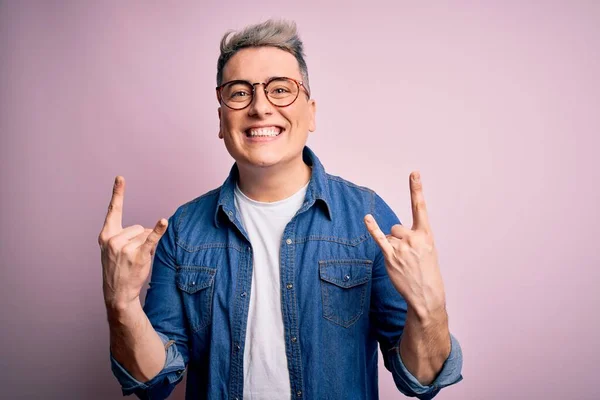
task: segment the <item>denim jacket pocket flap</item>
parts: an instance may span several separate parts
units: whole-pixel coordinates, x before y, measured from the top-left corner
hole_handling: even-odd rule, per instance
[[[319,261],[319,267],[320,277],[322,280],[343,288],[351,288],[365,283],[370,280],[372,271],[372,260],[359,260],[351,259],[349,260],[331,260]]]
[[[207,267],[180,267],[176,282],[179,289],[190,294],[194,294],[198,291],[206,288],[212,286],[216,269]]]

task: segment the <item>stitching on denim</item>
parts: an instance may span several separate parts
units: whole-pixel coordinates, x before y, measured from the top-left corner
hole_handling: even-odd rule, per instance
[[[352,325],[363,315],[364,311],[364,304],[366,289],[366,284],[363,284],[363,287],[357,287],[343,290],[356,290],[361,289],[361,295],[360,310],[357,315],[347,321],[344,321],[340,318],[334,314],[330,316],[325,315],[325,308],[324,311],[324,318],[332,322],[345,328],[349,328]],[[322,287],[322,292],[328,289]],[[325,283],[321,282],[321,286]]]
[[[345,179],[338,176],[329,174],[327,172],[326,177],[330,180],[332,180],[346,185],[346,186],[361,190],[362,191],[373,193],[373,190],[367,187],[358,185]]]
[[[372,268],[367,267],[372,265],[372,261],[363,259],[336,259],[332,260],[319,260],[319,267],[320,281],[323,306],[323,317],[332,322],[345,328],[349,328],[352,325],[363,315],[368,283],[372,276]],[[335,313],[336,306],[331,304],[329,290],[336,286],[339,290],[360,291],[360,302],[358,314],[345,321]],[[356,283],[351,287],[336,284],[340,280],[325,276],[322,272],[327,264],[339,265],[354,264],[366,267],[366,276]]]
[[[319,270],[320,278],[325,281],[335,285],[344,289],[350,289],[357,286],[365,283],[369,281],[372,274],[370,269],[366,269],[366,273],[365,276],[358,279],[351,279],[347,281],[344,281],[328,275],[326,271],[326,264],[321,264]]]
[[[197,252],[197,251],[210,249],[215,248],[230,248],[234,249],[241,253],[245,252],[243,248],[234,244],[220,243],[207,243],[195,246],[190,246],[186,243],[182,241],[178,241],[177,246],[183,250],[189,253]]]
[[[209,267],[189,266],[176,266],[177,273],[176,274],[176,284],[180,289],[192,294],[213,284],[215,274],[217,269]],[[188,284],[190,280],[194,282],[193,287]]]
[[[353,247],[357,246],[370,238],[368,234],[364,234],[356,238],[352,239],[339,238],[332,236],[326,236],[312,235],[295,239],[293,243],[303,243],[311,241],[324,241],[336,243],[345,245]]]
[[[328,260],[320,260],[319,263],[320,265],[333,264],[351,264],[368,265],[373,264],[373,261],[369,259],[332,259]]]
[[[235,296],[234,321],[240,321],[238,324],[234,323],[232,327],[231,334],[234,342],[243,343],[246,331],[242,327],[247,318],[249,310],[249,302],[244,305],[246,300],[237,295]],[[235,355],[233,344],[231,347],[231,371],[229,383],[230,393],[236,393],[241,392],[241,385],[243,385],[243,362],[238,362],[239,358],[243,359],[243,354],[244,350],[242,347]],[[242,265],[246,265],[253,269],[253,253],[242,252],[238,266]],[[244,282],[248,277],[249,270],[246,268],[238,273],[239,286],[241,291]],[[251,288],[247,291],[252,291]]]
[[[177,265],[178,273],[176,277],[176,284],[179,289],[185,293],[191,303],[195,306],[206,302],[207,304],[199,310],[195,310],[195,315],[198,320],[194,321],[188,318],[192,332],[196,333],[210,325],[212,318],[212,307],[214,291],[214,279],[217,268],[201,266],[183,266]],[[194,291],[189,291],[190,287],[187,283],[191,278],[200,281],[202,276],[206,277],[204,285],[194,285]],[[185,277],[185,281],[182,279]]]
[[[176,265],[176,269],[182,269],[192,271],[202,271],[207,272],[212,275],[214,275],[218,269],[218,265],[213,266],[200,265],[188,264],[190,265],[183,264],[181,265]]]
[[[296,331],[299,327],[299,323],[297,291],[292,289],[291,296],[291,303],[292,311],[291,309],[292,325]],[[291,260],[285,264],[292,266],[289,271],[292,278],[296,278],[296,246],[291,245],[287,248],[288,260]],[[299,383],[299,387],[303,389],[304,387],[304,382],[301,364],[302,352],[298,344],[298,351],[297,353],[299,357],[300,365],[294,368],[294,372],[297,376]],[[297,218],[292,218],[289,224],[290,231],[292,232],[292,237],[295,237],[297,222]],[[292,350],[292,359],[294,359],[294,353]]]
[[[208,296],[208,299],[206,308],[206,312],[202,312],[205,310],[201,310],[203,317],[198,316],[198,320],[196,324],[193,324],[193,321],[189,321],[191,330],[193,333],[197,333],[211,324],[212,318],[212,306],[214,291],[214,284],[202,290],[189,295],[192,296],[198,296],[203,295]]]
[[[222,185],[218,187],[207,192],[200,196],[199,196],[192,200],[188,201],[185,205],[189,205],[197,202],[205,198],[218,192],[222,189]]]

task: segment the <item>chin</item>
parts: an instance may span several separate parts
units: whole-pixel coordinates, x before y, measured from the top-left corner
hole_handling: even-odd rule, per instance
[[[271,151],[254,151],[246,157],[244,157],[244,162],[249,165],[256,167],[266,168],[275,166],[281,164],[285,162],[285,158],[284,154],[278,153]]]

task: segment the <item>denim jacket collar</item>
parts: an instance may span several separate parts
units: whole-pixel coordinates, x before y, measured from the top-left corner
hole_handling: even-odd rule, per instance
[[[327,175],[321,162],[312,150],[306,145],[303,150],[303,161],[308,165],[312,167],[312,172],[306,194],[305,200],[300,211],[304,211],[313,205],[318,199],[322,202],[328,217],[331,221],[332,218],[330,204],[330,193],[327,181]],[[234,204],[234,191],[236,183],[239,178],[239,171],[236,163],[234,163],[227,178],[220,189],[218,200],[214,215],[214,225],[219,228],[219,213],[222,212],[229,216],[233,215],[235,207]]]

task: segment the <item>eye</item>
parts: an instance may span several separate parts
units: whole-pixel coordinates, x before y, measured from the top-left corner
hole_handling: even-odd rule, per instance
[[[273,88],[271,91],[272,94],[281,94],[290,93],[290,91],[288,88],[279,86],[281,87],[279,87]]]
[[[249,96],[249,93],[246,91],[241,90],[231,93],[230,97],[232,98],[236,98]]]

